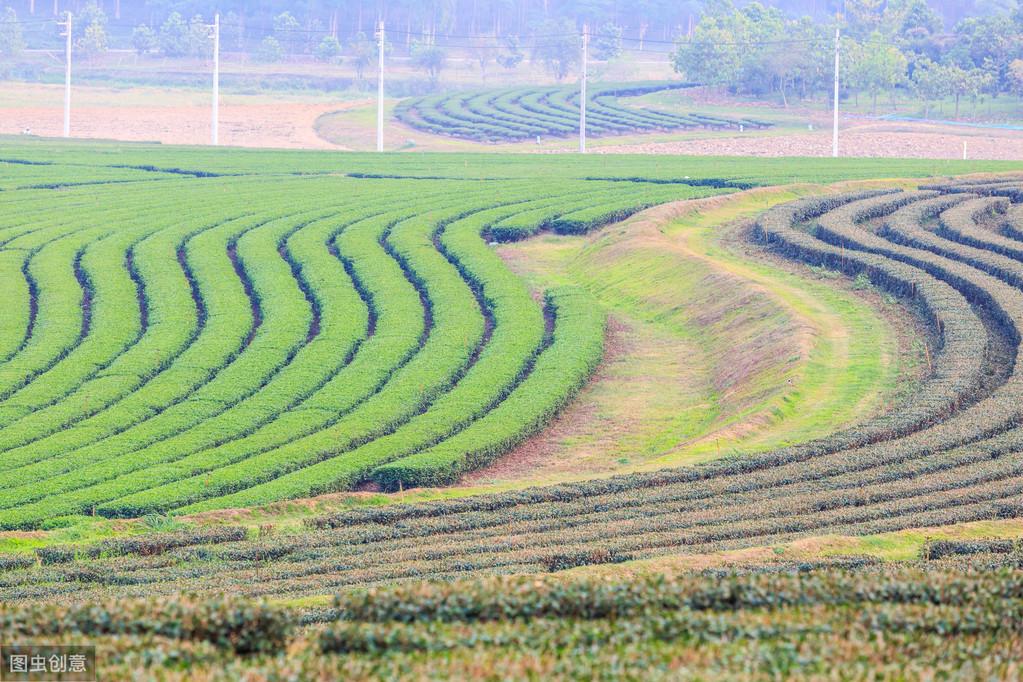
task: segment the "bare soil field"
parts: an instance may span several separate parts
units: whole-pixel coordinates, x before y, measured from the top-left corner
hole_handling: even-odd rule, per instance
[[[208,94],[191,91],[166,91],[159,89],[122,89],[82,87],[73,90],[72,136],[78,138],[160,142],[166,144],[208,144],[210,137],[210,107]],[[283,98],[274,101],[266,96],[224,96],[220,109],[220,143],[229,146],[315,149],[344,149],[319,137],[314,128],[315,121],[322,114],[364,104],[364,102],[310,101],[299,98]],[[7,83],[0,86],[0,134],[16,135],[29,131],[34,135],[53,137],[61,135],[63,123],[62,88],[58,86]]]
[[[849,157],[961,159],[965,142],[967,158],[978,160],[1023,160],[1023,131],[946,126],[914,123],[898,124],[867,123],[848,127],[840,132],[840,154]],[[830,129],[812,132],[769,135],[753,134],[641,144],[613,145],[599,147],[599,153],[628,153],[694,155],[731,155],[768,157],[791,156],[824,157],[832,154],[832,135]]]

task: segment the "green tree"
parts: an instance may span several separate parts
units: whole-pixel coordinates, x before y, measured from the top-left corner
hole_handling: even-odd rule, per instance
[[[1007,81],[1009,85],[1010,91],[1018,97],[1023,97],[1023,59],[1017,58],[1009,64],[1007,72]]]
[[[19,56],[25,50],[25,44],[22,31],[21,26],[18,22],[16,11],[11,7],[6,7],[0,15],[0,57],[9,58],[14,58]]]
[[[972,115],[976,116],[977,105],[982,96],[991,91],[995,76],[989,71],[982,68],[962,69],[956,65],[950,67],[953,76],[951,83],[952,92],[955,97],[955,117],[958,121],[960,114],[960,99],[964,97],[970,100],[972,107]]]
[[[106,29],[108,22],[108,18],[101,6],[93,0],[85,5],[80,12],[75,13],[73,24],[73,34],[76,41],[84,38],[89,28],[95,25],[99,27],[100,31],[93,30],[92,42],[96,41],[101,32],[105,45]]]
[[[352,45],[352,64],[356,72],[357,81],[362,82],[365,78],[365,71],[374,61],[378,57],[377,53],[378,49],[375,43],[369,40],[365,34],[360,32],[356,35]]]
[[[274,17],[273,21],[274,37],[282,48],[282,50],[288,54],[293,54],[299,52],[302,41],[301,25],[290,12],[286,11]]]
[[[899,28],[897,39],[902,49],[909,53],[926,57],[934,61],[938,61],[942,59],[945,47],[942,43],[943,22],[941,18],[930,6],[926,0],[911,0],[902,15],[901,21],[898,22]]]
[[[472,39],[471,44],[471,52],[480,69],[481,78],[486,84],[490,64],[498,57],[499,49],[496,36],[480,36]]]
[[[203,59],[208,59],[212,58],[214,45],[212,31],[209,25],[201,15],[196,15],[190,20],[186,37],[187,53],[191,56]]]
[[[92,22],[85,27],[83,34],[76,42],[76,47],[87,59],[92,59],[106,52],[108,48],[108,41],[106,31],[103,24],[96,22]]]
[[[301,48],[304,52],[314,56],[316,55],[316,50],[321,46],[323,34],[327,32],[322,22],[313,17],[308,23],[304,31],[297,35],[301,38]],[[336,37],[332,34],[325,37]]]
[[[505,69],[510,70],[517,68],[524,59],[524,55],[521,49],[519,40],[517,36],[510,36],[505,38],[503,51],[497,54],[496,59],[498,63]]]
[[[160,29],[159,42],[161,52],[167,57],[178,57],[185,56],[188,52],[188,26],[180,14],[173,11],[164,22]]]
[[[594,57],[599,60],[610,60],[618,57],[622,55],[623,51],[622,39],[623,31],[622,27],[611,22],[608,22],[603,25],[593,34],[592,41],[592,52]]]
[[[869,36],[867,44],[853,44],[851,48],[852,56],[849,72],[854,85],[868,92],[872,99],[872,113],[877,115],[877,102],[879,94],[886,91],[891,92],[905,80],[909,61],[897,47],[880,45],[883,39],[879,32]]]
[[[1006,65],[1019,51],[1019,37],[1013,25],[1003,17],[988,17],[978,18],[972,17],[959,22],[954,28],[955,40],[945,56],[944,62],[953,62],[966,69],[981,67],[987,58],[997,64]]]
[[[738,8],[727,0],[719,0],[711,5],[695,27],[690,38],[683,38],[677,44],[671,60],[675,70],[690,80],[702,84],[726,87],[734,91],[760,96],[776,92],[787,107],[791,95],[798,93],[805,96],[819,89],[829,71],[830,40],[824,38],[821,27],[807,19],[789,20],[777,9],[755,2]]]
[[[847,33],[854,37],[865,37],[881,28],[882,15],[884,0],[843,0],[844,14],[843,18],[846,22]]]
[[[335,36],[325,36],[316,47],[315,51],[315,55],[318,60],[326,63],[339,64],[342,58],[342,45]]]
[[[904,38],[915,32],[925,34],[929,36],[940,33],[943,27],[940,15],[924,0],[911,0],[902,18],[899,28],[899,32]]]
[[[283,47],[275,37],[271,36],[267,36],[261,42],[257,53],[257,57],[260,61],[268,63],[277,63],[283,61],[285,55]]]
[[[108,19],[102,8],[94,1],[90,1],[75,15],[73,25],[73,36],[75,48],[87,58],[91,59],[107,51],[108,47],[107,25]]]
[[[232,10],[222,17],[221,24],[221,41],[222,47],[240,51],[244,49],[245,43],[245,27],[241,16],[237,12]]]
[[[555,20],[551,19],[545,21],[538,25],[535,34],[536,44],[533,49],[533,59],[543,63],[546,69],[559,81],[563,80],[579,61],[581,46],[580,41],[581,37],[573,22],[567,19]]]
[[[439,79],[440,73],[446,65],[447,59],[446,51],[435,45],[416,41],[412,43],[410,54],[413,66],[426,72],[429,76],[432,85],[436,86]]]
[[[926,58],[923,58],[915,64],[912,76],[912,84],[916,93],[924,102],[925,107],[924,114],[925,119],[930,117],[930,110],[933,102],[952,94],[951,82],[954,76],[949,69]]]
[[[157,50],[159,46],[159,42],[156,32],[147,25],[143,24],[138,26],[133,30],[132,39],[132,44],[138,55],[144,56]]]
[[[674,70],[689,80],[700,84],[724,86],[736,83],[742,66],[741,54],[733,33],[716,22],[709,21],[705,17],[697,25],[691,39],[679,41],[671,59]]]

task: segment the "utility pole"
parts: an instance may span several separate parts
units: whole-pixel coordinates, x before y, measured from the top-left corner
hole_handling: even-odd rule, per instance
[[[840,28],[836,27],[835,38],[835,55],[834,78],[834,100],[833,123],[833,152],[832,156],[836,159],[839,155],[839,108],[840,86]]]
[[[589,32],[588,25],[584,23],[582,39],[581,60],[580,97],[579,150],[581,154],[586,154],[586,119],[587,97],[587,79],[588,75],[587,70]]]
[[[213,31],[213,82],[212,105],[211,134],[211,143],[214,147],[219,145],[219,89],[220,67],[220,14],[216,13],[214,18]]]
[[[70,138],[71,96],[72,51],[72,13],[69,11],[66,16],[66,21],[63,25],[65,29],[66,43],[66,61],[65,84],[64,114],[63,125],[63,137]]]
[[[377,152],[384,152],[384,57],[385,43],[384,20],[380,19],[378,25],[378,96],[377,119]]]

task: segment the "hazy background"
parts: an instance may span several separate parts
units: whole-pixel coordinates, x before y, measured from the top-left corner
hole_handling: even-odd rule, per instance
[[[772,130],[707,147],[688,143],[723,136],[710,132],[599,141],[598,146],[643,145],[685,141],[679,152],[777,153],[787,147],[763,138],[826,132],[831,117],[835,28],[842,29],[842,127],[872,125],[878,134],[936,132],[920,125],[943,126],[940,135],[985,137],[973,149],[1016,158],[1013,143],[1001,148],[1023,124],[1023,13],[1015,0],[769,0],[761,3],[718,0],[436,0],[259,2],[147,0],[0,0],[0,134],[58,134],[62,115],[65,44],[60,23],[68,10],[74,14],[74,135],[197,143],[208,140],[213,15],[220,12],[224,141],[231,144],[364,149],[375,144],[376,20],[385,20],[388,111],[402,98],[454,91],[578,82],[582,27],[590,30],[589,74],[593,82],[619,83],[646,80],[682,80],[702,87],[637,100],[633,105],[743,117],[752,112],[777,124]],[[466,149],[464,143],[406,129],[387,116],[388,140],[400,149]],[[963,154],[961,141],[919,141],[896,144],[879,136],[867,155],[896,149],[902,154]],[[818,153],[816,140],[804,152]],[[779,145],[766,152],[755,145]]]

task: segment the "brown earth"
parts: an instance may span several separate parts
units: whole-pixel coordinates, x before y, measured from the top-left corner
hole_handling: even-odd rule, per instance
[[[630,352],[636,352],[634,339],[628,324],[610,316],[606,335],[604,358],[588,385],[582,389],[580,396],[566,407],[565,411],[540,433],[531,437],[486,467],[466,474],[459,480],[459,486],[485,485],[496,480],[511,480],[522,479],[549,464],[563,459],[564,443],[584,433],[601,433],[601,440],[611,440],[627,432],[631,424],[609,423],[598,412],[597,407],[588,395],[593,392],[596,382],[607,381],[613,365]]]
[[[185,106],[86,106],[73,108],[72,133],[75,138],[110,139],[129,141],[153,141],[169,144],[204,145],[210,141],[210,106],[189,105]],[[270,104],[221,105],[220,114],[220,144],[230,146],[315,149],[344,149],[319,137],[314,128],[315,121],[322,114],[364,104],[360,102],[310,104],[306,103],[281,102]],[[52,107],[0,107],[0,134],[22,134],[27,128],[35,135],[52,137],[62,135],[63,111]]]
[[[965,144],[967,157],[974,160],[1023,160],[1023,132],[1020,131],[914,124],[864,124],[846,128],[840,132],[840,155],[848,157],[962,159]],[[832,155],[832,134],[828,129],[814,132],[770,135],[751,134],[644,144],[612,145],[594,148],[597,153],[621,153],[769,157],[790,156],[825,157]]]

